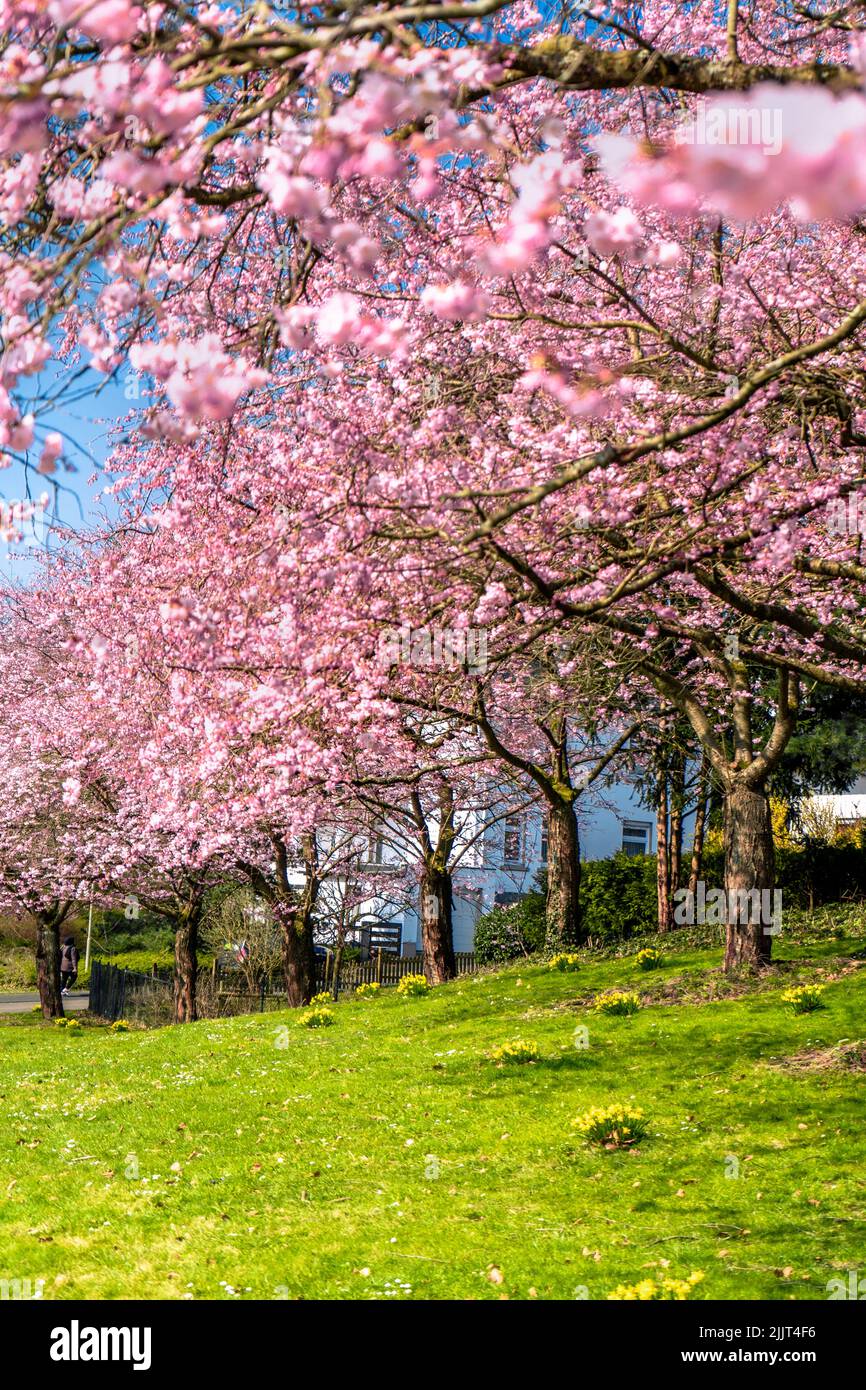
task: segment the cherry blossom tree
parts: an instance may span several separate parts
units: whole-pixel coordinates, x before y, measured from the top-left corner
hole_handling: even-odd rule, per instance
[[[384,742],[400,750],[400,717],[374,659],[376,630],[437,620],[519,627],[525,648],[604,636],[643,700],[662,698],[692,725],[725,796],[728,889],[771,888],[774,872],[766,784],[792,735],[803,681],[864,688],[861,529],[847,524],[863,489],[862,334],[866,323],[864,39],[857,10],[766,11],[751,4],[534,7],[490,1],[280,14],[236,6],[31,3],[5,7],[8,41],[0,65],[5,116],[0,161],[3,347],[0,446],[50,477],[64,460],[32,382],[50,360],[60,364],[50,392],[133,368],[139,397],[111,463],[129,510],[90,579],[106,630],[96,681],[110,703],[127,603],[172,733],[145,756],[193,838],[221,850],[233,839],[229,825],[298,846],[316,822],[308,799],[349,777],[356,754]],[[752,923],[729,930],[727,965],[766,960],[769,946]]]

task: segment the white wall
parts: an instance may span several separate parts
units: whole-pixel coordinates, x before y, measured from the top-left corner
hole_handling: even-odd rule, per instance
[[[537,873],[545,867],[541,854],[542,816],[534,810],[527,813],[524,837],[524,856],[519,864],[503,863],[504,821],[498,821],[485,836],[482,863],[475,867],[457,867],[454,876],[454,942],[456,951],[472,950],[475,922],[479,915],[492,911],[498,894],[526,894],[533,889]],[[624,780],[605,789],[603,795],[584,798],[578,817],[582,860],[593,860],[611,857],[623,848],[623,821],[642,822],[647,826],[648,853],[656,852],[655,813],[639,801],[634,783]],[[403,943],[413,943],[420,949],[420,928],[416,912],[411,910],[403,913]],[[693,811],[684,820],[684,849],[690,849],[694,820]],[[475,901],[468,901],[463,890],[473,890]]]

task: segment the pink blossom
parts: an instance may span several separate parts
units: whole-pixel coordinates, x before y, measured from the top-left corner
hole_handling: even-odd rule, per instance
[[[488,584],[484,590],[475,609],[474,620],[479,625],[484,626],[494,623],[505,617],[510,610],[511,600],[508,592],[504,585],[497,580]]]
[[[359,170],[369,176],[387,179],[395,178],[400,172],[402,167],[394,142],[383,138],[378,138],[367,142],[359,161]]]
[[[149,128],[164,134],[172,134],[184,129],[203,111],[204,97],[200,89],[179,92],[175,86],[175,78],[169,66],[160,56],[148,63],[140,80],[136,85],[130,103],[130,108]]]
[[[550,244],[550,232],[545,223],[539,220],[516,221],[512,220],[507,223],[503,232],[496,241],[478,245],[478,255],[484,268],[494,275],[508,275],[526,270]]]
[[[317,311],[316,324],[318,334],[322,341],[335,346],[347,344],[356,336],[362,317],[361,310],[357,299],[351,294],[339,292],[322,302]]]
[[[318,218],[326,205],[325,193],[309,177],[292,173],[292,163],[285,151],[272,147],[265,152],[265,168],[258,174],[257,185],[267,194],[274,209],[283,215],[294,219]]]
[[[456,281],[446,285],[428,285],[421,295],[421,304],[441,319],[453,321],[463,320],[472,321],[484,318],[489,307],[489,296],[476,287],[460,281]]]
[[[316,312],[311,306],[295,305],[285,309],[275,308],[274,317],[280,329],[280,339],[284,346],[299,350],[309,349],[313,344],[312,327]]]
[[[79,778],[72,776],[65,779],[62,784],[62,800],[64,805],[70,807],[76,805],[80,799],[81,791],[81,782]]]
[[[268,374],[260,369],[250,369],[242,358],[233,359],[225,352],[217,335],[207,334],[195,342],[182,342],[178,348],[175,369],[168,378],[166,388],[168,397],[182,413],[190,417],[219,421],[230,417],[240,396],[253,387],[265,383]]]
[[[24,451],[32,444],[35,431],[35,419],[32,414],[28,414],[19,420],[0,420],[0,446],[8,447],[14,451]]]
[[[640,202],[656,204],[677,215],[690,214],[699,206],[742,220],[768,215],[787,202],[800,220],[821,220],[852,216],[866,206],[866,97],[856,92],[837,98],[824,87],[789,88],[766,82],[745,93],[723,94],[701,105],[673,143],[657,158],[648,158],[635,142],[619,136],[600,136],[597,141],[609,176],[621,182]]]
[[[47,434],[42,447],[38,469],[41,474],[53,474],[56,470],[56,462],[63,452],[63,438],[57,431]]]
[[[90,219],[106,211],[115,201],[117,196],[116,189],[107,181],[101,178],[88,182],[81,178],[72,176],[66,176],[51,185],[50,196],[55,210],[60,217],[75,219],[83,218]]]
[[[365,233],[359,224],[352,222],[337,225],[332,229],[331,234],[336,250],[359,272],[367,273],[374,268],[381,252],[380,244]]]
[[[602,211],[592,214],[585,223],[585,234],[591,246],[600,256],[611,257],[617,254],[623,254],[630,259],[644,237],[643,228],[632,210],[623,204],[612,214]]]
[[[96,38],[110,44],[117,44],[129,40],[136,34],[143,13],[139,7],[130,5],[126,0],[52,0],[49,8],[52,16],[59,25],[77,27]]]
[[[141,159],[131,151],[123,150],[109,157],[101,167],[104,179],[114,184],[142,194],[149,195],[159,191],[171,183],[177,172],[170,165],[159,158]]]

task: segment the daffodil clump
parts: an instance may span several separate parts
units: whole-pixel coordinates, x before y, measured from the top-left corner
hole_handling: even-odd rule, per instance
[[[687,1279],[680,1279],[665,1277],[658,1280],[647,1278],[634,1285],[620,1285],[607,1296],[608,1300],[637,1301],[684,1301],[690,1298],[696,1285],[704,1279],[703,1271],[693,1271]]]
[[[610,1148],[628,1148],[643,1139],[648,1132],[648,1126],[644,1120],[644,1113],[641,1109],[618,1105],[603,1107],[594,1107],[577,1118],[574,1123],[578,1133],[588,1142]]]
[[[374,999],[380,996],[381,990],[381,985],[377,982],[364,983],[357,987],[354,993],[354,998],[367,999]]]
[[[825,1007],[822,999],[823,987],[816,985],[805,985],[785,990],[781,996],[782,1002],[790,1005],[796,1014],[808,1013]]]
[[[498,1066],[512,1063],[529,1063],[539,1060],[540,1054],[538,1046],[533,1040],[518,1039],[492,1049],[488,1055]]]
[[[598,1011],[609,1015],[626,1016],[636,1014],[641,1007],[639,997],[636,992],[622,991],[613,991],[597,996],[593,1007]]]
[[[664,959],[660,951],[655,948],[645,948],[638,952],[635,958],[635,963],[640,970],[651,970],[659,967],[664,963]]]
[[[310,1001],[310,1006],[314,1008],[333,1005],[334,1001],[334,997],[331,991],[326,990],[319,993],[312,997]]]
[[[81,1023],[76,1018],[63,1017],[54,1019],[55,1026],[62,1028],[69,1033],[79,1033],[83,1031]]]
[[[579,968],[579,957],[573,953],[558,953],[552,957],[549,963],[549,969],[556,970],[565,973],[577,971]]]
[[[425,975],[416,973],[403,976],[398,983],[396,993],[402,998],[415,997],[426,995],[431,988]]]
[[[335,1023],[335,1015],[333,1010],[323,1005],[318,1005],[310,1008],[301,1014],[300,1021],[303,1026],[309,1028],[320,1028],[330,1026]]]
[[[119,1019],[112,1023],[110,1030],[114,1034],[125,1033],[129,1031],[129,1025],[127,1021],[123,1019]]]

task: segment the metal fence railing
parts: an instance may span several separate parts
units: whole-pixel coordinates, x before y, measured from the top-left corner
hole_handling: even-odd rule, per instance
[[[148,974],[117,967],[95,960],[91,966],[89,1009],[94,1015],[112,1021],[122,1019],[172,1023],[174,1014],[172,979],[155,972]],[[285,983],[279,974],[256,981],[247,980],[242,972],[216,960],[212,970],[200,972],[197,991],[198,1009],[201,1017],[218,1017],[246,1013],[270,1011],[286,1007]],[[377,982],[384,987],[395,986],[403,976],[423,971],[422,957],[399,957],[380,952],[371,960],[341,962],[336,952],[317,962],[316,991],[330,991],[336,997],[352,993],[362,984]],[[456,954],[457,975],[476,973],[478,966],[474,953]]]
[[[114,1021],[124,1018],[164,1016],[168,1022],[173,1015],[173,992],[172,981],[154,973],[150,975],[113,966],[104,962],[92,961],[89,988],[89,1011],[99,1017]]]

